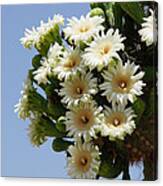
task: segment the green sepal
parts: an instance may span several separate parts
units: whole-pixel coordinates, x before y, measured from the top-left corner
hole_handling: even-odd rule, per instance
[[[66,110],[65,109],[61,103],[58,103],[54,104],[53,102],[49,101],[48,104],[48,109],[49,115],[50,113],[52,117],[56,120],[61,116],[64,115]]]
[[[61,139],[63,138],[56,138],[55,140],[54,138],[52,145],[52,149],[57,152],[66,151],[67,150],[69,146],[73,144],[74,143],[66,140]]]
[[[60,116],[56,123],[56,128],[61,132],[66,132],[66,125],[64,124],[65,120],[65,117],[61,116],[61,118]]]
[[[43,96],[36,92],[36,91],[37,90],[33,91],[29,94],[29,98],[27,99],[29,99],[29,103],[31,110],[36,111],[42,113],[43,113],[47,111],[47,101]]]
[[[59,89],[60,88],[60,82],[56,76],[52,74],[51,76],[48,76],[48,80],[52,83],[46,87],[47,87],[45,91],[48,92],[48,88],[50,91],[54,91],[54,89]],[[51,89],[51,90],[50,89]],[[53,90],[52,89],[53,89]],[[49,95],[49,94],[48,94]]]
[[[86,47],[87,47],[89,46],[85,43],[81,41],[80,40],[79,45],[80,50],[84,51]],[[87,42],[87,43],[91,43],[91,42],[93,38],[90,38]]]
[[[38,43],[36,43],[35,48],[39,51],[42,56],[47,56],[47,52],[48,52],[50,46],[56,42],[59,42],[57,43],[62,44],[62,39],[59,31],[60,29],[59,30],[59,25],[56,24],[48,33],[42,35],[40,38]]]
[[[54,84],[48,85],[45,90],[47,96],[48,102],[47,106],[48,112],[55,120],[58,120],[59,117],[65,115],[66,110],[62,103],[61,104],[61,99],[57,92],[55,90],[56,87],[54,86],[59,86],[58,85],[56,81],[56,85]]]
[[[46,135],[46,136],[51,137],[57,137],[57,138],[65,136],[65,133],[60,132],[56,127],[55,123],[47,117],[43,116],[41,121],[42,123],[43,126],[44,124],[44,131]]]
[[[36,69],[37,69],[41,66],[41,62],[40,64],[42,56],[39,54],[37,55],[35,55],[32,60],[32,66]]]

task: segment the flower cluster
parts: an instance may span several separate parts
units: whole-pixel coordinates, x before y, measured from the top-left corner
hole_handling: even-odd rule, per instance
[[[53,32],[53,30],[56,25],[62,24],[64,23],[64,19],[61,15],[57,14],[59,15],[53,15],[55,16],[51,19],[49,18],[47,23],[45,23],[42,21],[40,22],[40,26],[36,27],[37,28],[33,27],[32,28],[31,30],[27,29],[25,30],[24,35],[26,35],[22,38],[20,40],[22,44],[25,48],[29,48],[29,49],[35,46],[37,46],[41,39],[42,40],[48,33]]]
[[[69,175],[74,178],[97,178],[101,160],[100,159],[101,154],[100,149],[93,141],[100,137],[104,137],[109,141],[124,140],[126,136],[132,134],[136,127],[135,118],[137,117],[133,110],[132,105],[138,97],[143,94],[143,88],[146,84],[142,80],[144,73],[136,62],[129,59],[125,61],[121,58],[121,54],[125,49],[125,41],[127,38],[120,33],[119,29],[108,28],[106,31],[104,24],[105,18],[99,15],[91,16],[90,13],[79,18],[73,17],[67,20],[68,22],[63,30],[62,39],[68,44],[64,45],[54,40],[51,44],[46,55],[41,57],[39,67],[35,68],[32,72],[33,79],[36,84],[46,88],[52,84],[56,79],[60,84],[52,89],[51,95],[56,94],[58,95],[52,99],[59,99],[61,104],[65,109],[64,115],[62,115],[66,132],[64,137],[72,138],[73,144],[68,147],[67,167]],[[47,24],[42,22],[40,26],[31,30],[26,29],[25,36],[20,40],[25,48],[30,48],[39,44],[44,36],[45,41],[47,33],[52,32],[55,24],[63,24],[64,18],[59,15],[55,15],[52,20],[50,18]],[[43,130],[45,128],[39,128],[41,122],[40,118],[31,118],[32,123],[29,128],[31,133],[29,134],[33,144],[39,146],[47,139]],[[138,33],[143,37],[140,39],[148,45],[152,45],[153,41],[152,32],[153,12],[151,9],[151,16],[144,19],[147,22],[142,24],[142,28]],[[28,97],[28,89],[26,85],[20,102],[17,106],[17,110],[20,118],[25,119],[30,116]],[[53,120],[56,125],[57,119],[53,117],[53,112],[48,111],[51,101],[46,110],[42,113]]]
[[[18,117],[21,119],[25,120],[26,118],[30,118],[32,114],[32,111],[30,110],[29,97],[30,93],[33,89],[32,85],[30,84],[32,83],[30,79],[28,77],[24,84],[23,86],[24,86],[22,91],[21,92],[21,98],[19,99],[19,103],[15,105],[15,112],[18,112]]]
[[[142,24],[142,29],[139,30],[139,33],[141,37],[142,42],[145,42],[147,46],[149,46],[153,44],[154,43],[156,43],[157,39],[157,27],[156,18],[152,9],[150,9],[150,13],[151,15],[147,17],[144,18],[144,22]]]

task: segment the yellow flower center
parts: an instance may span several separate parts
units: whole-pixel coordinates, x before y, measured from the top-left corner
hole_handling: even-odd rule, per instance
[[[69,60],[65,65],[64,63],[64,67],[68,68],[72,68],[76,65],[76,61],[72,60]]]
[[[83,116],[82,115],[81,120],[83,123],[83,124],[87,124],[89,122],[89,118],[87,116]]]
[[[88,161],[87,158],[83,157],[80,159],[80,162],[83,167],[84,166],[86,165]]]
[[[112,47],[112,44],[111,43],[107,43],[107,45],[103,46],[100,52],[102,54],[100,55],[105,55],[109,53]]]
[[[75,111],[74,116],[74,125],[80,130],[89,130],[90,128],[94,123],[94,118],[93,111],[90,109],[82,109],[80,110],[76,113]]]
[[[134,83],[132,79],[131,80],[130,75],[126,74],[124,74],[116,73],[118,74],[114,76],[112,81],[112,85],[113,91],[117,92],[118,93],[128,93],[132,87],[133,83]]]
[[[80,64],[81,59],[79,55],[75,54],[73,54],[69,56],[66,63],[64,65],[65,68],[71,69]]]
[[[79,170],[83,172],[87,172],[89,170],[91,161],[92,160],[90,152],[86,151],[80,151],[76,154],[75,161],[77,166]]]
[[[81,27],[80,30],[81,33],[84,33],[88,31],[90,29],[87,27]]]
[[[113,125],[116,126],[120,125],[120,120],[116,118],[113,120]]]
[[[83,81],[79,78],[75,78],[72,83],[72,87],[68,88],[70,89],[70,96],[75,99],[81,98],[83,95],[83,94],[87,92],[88,88],[88,86],[85,81]]]
[[[126,117],[124,113],[120,112],[114,112],[106,118],[106,124],[110,126],[110,125],[116,127],[118,127],[124,123],[125,123],[126,119]]]
[[[83,91],[81,87],[77,87],[76,90],[77,95],[78,94],[82,94]]]
[[[127,87],[127,83],[125,81],[121,81],[120,83],[119,81],[119,86],[121,89],[125,89]]]

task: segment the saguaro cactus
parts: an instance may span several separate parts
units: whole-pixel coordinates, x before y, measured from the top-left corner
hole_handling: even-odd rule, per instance
[[[29,71],[20,100],[16,107],[18,115],[21,119],[29,118],[31,122],[29,129],[29,135],[32,145],[39,146],[44,143],[49,137],[54,138],[52,145],[53,150],[57,152],[65,151],[67,155],[67,166],[68,174],[74,178],[93,178],[97,179],[100,177],[111,178],[115,178],[121,173],[123,173],[122,179],[130,179],[129,166],[136,162],[142,161],[144,164],[144,180],[155,180],[157,177],[157,67],[157,4],[153,2],[109,2],[107,3],[90,3],[91,8],[89,13],[78,18],[74,17],[68,20],[68,24],[61,30],[60,25],[64,23],[64,18],[60,15],[56,15],[46,23],[41,22],[40,26],[30,30],[26,29],[25,34],[21,41],[25,48],[30,48],[35,47],[38,52],[33,58],[32,63],[33,67]],[[39,86],[44,91],[45,97],[38,90]]]

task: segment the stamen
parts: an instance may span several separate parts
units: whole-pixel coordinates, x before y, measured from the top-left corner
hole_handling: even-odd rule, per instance
[[[87,32],[89,29],[86,27],[81,27],[80,30],[80,32]]]
[[[82,157],[80,160],[81,165],[84,166],[87,164],[88,160],[86,158]]]
[[[109,50],[109,47],[105,47],[104,50],[104,54],[107,54]]]
[[[127,87],[127,83],[123,81],[122,80],[119,84],[119,86],[121,89],[125,89]]]
[[[108,54],[111,48],[111,45],[106,45],[108,46],[103,47],[101,51],[102,56],[103,55]]]
[[[69,59],[68,62],[63,66],[67,68],[71,68],[75,67],[76,63],[77,62],[73,59]]]
[[[116,118],[115,118],[113,122],[113,125],[116,126],[120,125],[120,120]]]
[[[76,91],[78,94],[82,94],[82,89],[78,87],[77,87]]]
[[[89,120],[86,116],[82,116],[81,119],[84,124],[87,124]]]
[[[70,62],[70,66],[72,67],[76,66],[74,65],[76,64],[74,60],[71,60]]]

